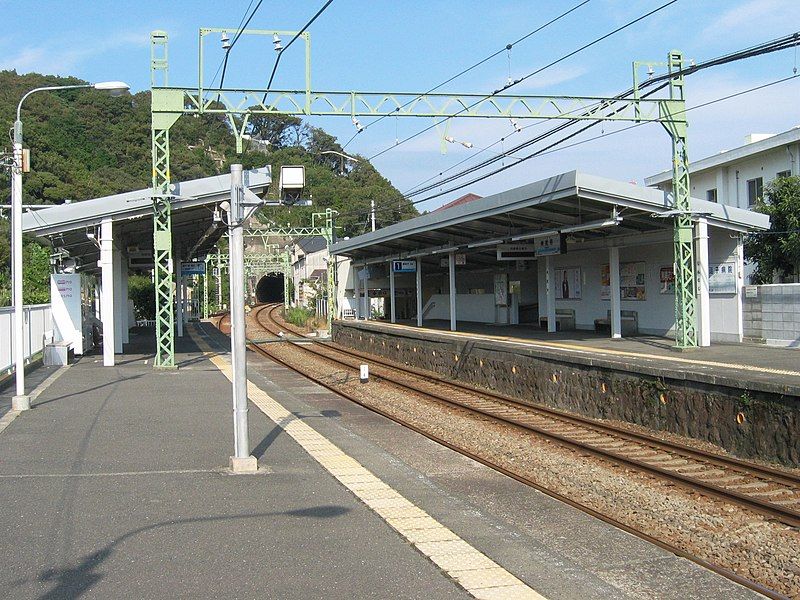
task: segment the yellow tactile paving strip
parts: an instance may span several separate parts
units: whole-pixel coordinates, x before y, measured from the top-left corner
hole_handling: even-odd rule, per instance
[[[792,376],[800,377],[800,371],[776,369],[751,365],[715,362],[694,359],[599,348],[561,342],[554,342],[475,333],[444,331],[436,329],[424,330],[448,337],[465,337],[472,340],[483,339],[514,345],[565,350],[577,353],[592,354],[602,354],[616,356],[621,356],[658,361],[666,361],[715,368],[721,368],[748,371],[752,372]],[[393,328],[408,331],[420,331],[419,328],[400,324],[380,323],[381,327]]]
[[[412,503],[311,427],[296,417],[252,382],[248,382],[248,395],[250,400],[269,418],[285,431],[313,458],[345,487],[447,574],[472,596],[480,600],[545,600],[541,595]],[[229,361],[214,353],[208,344],[190,331],[190,336],[217,368],[230,380],[232,376]]]

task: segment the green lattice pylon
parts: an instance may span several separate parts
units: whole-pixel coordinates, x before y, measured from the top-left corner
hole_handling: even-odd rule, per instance
[[[169,147],[169,129],[179,116],[171,112],[162,113],[157,110],[182,107],[182,93],[157,95],[151,92],[152,112],[151,134],[153,163],[152,178],[154,216],[153,220],[154,274],[156,312],[156,350],[154,361],[154,368],[175,368],[174,349],[174,285],[173,276]],[[167,44],[168,38],[165,32],[155,30],[151,35],[151,82],[154,87],[161,73],[161,84],[166,87],[168,80]]]
[[[689,348],[698,346],[698,337],[696,311],[696,267],[694,259],[693,236],[693,226],[690,199],[689,162],[687,148],[687,123],[685,115],[684,80],[682,72],[683,54],[677,51],[671,51],[668,60],[668,67],[670,75],[670,100],[662,103],[663,123],[672,140],[673,180],[673,200],[676,213],[674,231],[675,311],[676,325],[675,329],[676,347]]]
[[[234,124],[238,115],[241,129],[234,127],[238,149],[250,116],[256,114],[285,114],[303,116],[355,116],[518,118],[651,122],[660,122],[671,135],[673,150],[673,189],[676,214],[674,231],[676,295],[675,301],[676,341],[679,347],[697,346],[696,301],[696,268],[693,249],[685,109],[681,52],[674,51],[669,53],[670,99],[640,98],[634,76],[634,98],[575,96],[542,96],[499,94],[481,94],[352,92],[318,92],[310,89],[310,40],[306,37],[306,87],[300,90],[236,89],[203,88],[201,63],[198,88],[167,87],[166,33],[153,31],[152,90],[154,196],[169,204],[169,168],[168,129],[183,114],[223,114]],[[171,300],[168,307],[157,304],[159,333],[158,360],[173,360],[174,337],[161,329],[167,327],[167,311],[172,311]],[[166,302],[173,292],[163,284],[169,277],[162,264],[156,263],[156,275],[164,289],[156,289],[157,303]],[[335,265],[328,265],[329,320],[335,312]],[[327,226],[304,228],[307,235],[333,236],[333,229]],[[168,231],[169,210],[159,221],[157,208],[155,234]],[[269,232],[290,235],[291,228],[278,227]],[[156,86],[156,72],[164,72],[164,83]],[[156,59],[155,48],[163,46],[163,58]],[[266,34],[265,30],[244,30],[243,33]],[[203,29],[200,38],[207,33],[222,30]]]

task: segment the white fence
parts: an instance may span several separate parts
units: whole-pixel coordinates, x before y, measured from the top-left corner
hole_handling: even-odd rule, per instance
[[[32,357],[42,351],[47,340],[52,337],[51,304],[24,306],[24,324],[25,330],[24,345],[26,364],[30,363]],[[0,375],[13,371],[14,360],[13,349],[13,307],[1,307],[0,312]]]

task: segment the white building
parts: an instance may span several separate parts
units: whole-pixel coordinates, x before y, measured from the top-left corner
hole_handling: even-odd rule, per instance
[[[294,300],[297,305],[306,307],[316,299],[319,290],[324,287],[327,276],[327,264],[328,254],[327,243],[324,237],[318,236],[317,237],[303,238],[294,244],[292,251],[292,272],[294,284]]]
[[[731,150],[722,151],[717,154],[690,163],[691,196],[726,205],[749,209],[754,206],[758,198],[763,197],[763,187],[777,177],[800,175],[800,126],[779,134],[752,134],[747,136],[745,145]],[[672,185],[672,171],[668,170],[645,178],[645,184],[669,192]]]
[[[744,209],[753,209],[758,199],[763,198],[763,187],[778,177],[800,175],[800,126],[779,134],[751,134],[747,136],[745,145],[734,149],[722,151],[717,154],[690,163],[691,196],[712,202]],[[646,185],[670,192],[672,187],[672,171],[668,170],[645,178]],[[753,265],[745,265],[745,276],[747,283],[753,270]]]

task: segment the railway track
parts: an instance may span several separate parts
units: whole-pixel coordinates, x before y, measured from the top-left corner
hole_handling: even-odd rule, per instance
[[[794,527],[800,526],[800,478],[791,473],[674,443],[545,407],[530,405],[520,401],[444,378],[437,374],[394,363],[378,357],[302,337],[292,339],[283,334],[283,339],[306,352],[347,369],[358,371],[360,364],[369,362],[371,375],[419,396],[531,432],[560,444],[670,481],[691,490],[739,505]],[[785,597],[729,570],[704,560],[542,487],[530,480],[434,436],[389,414],[377,409],[380,413],[472,458],[625,530],[723,575],[772,598]],[[264,330],[275,337],[287,331],[303,337],[301,332],[289,324],[276,322],[273,313],[282,305],[265,305],[254,310],[254,318]],[[269,351],[270,344],[253,343],[251,348],[312,379],[341,395],[342,391],[322,380],[309,375]]]
[[[741,505],[792,526],[800,527],[800,478],[790,473],[725,456],[711,453],[543,407],[530,405],[507,397],[459,383],[439,376],[348,349],[318,343],[301,346],[307,351],[356,371],[362,362],[370,361],[372,374],[414,393],[522,428],[562,444],[672,481],[693,490]],[[272,314],[277,307],[261,308],[256,317],[266,330],[275,335],[283,328],[299,334],[288,325],[277,323]]]

